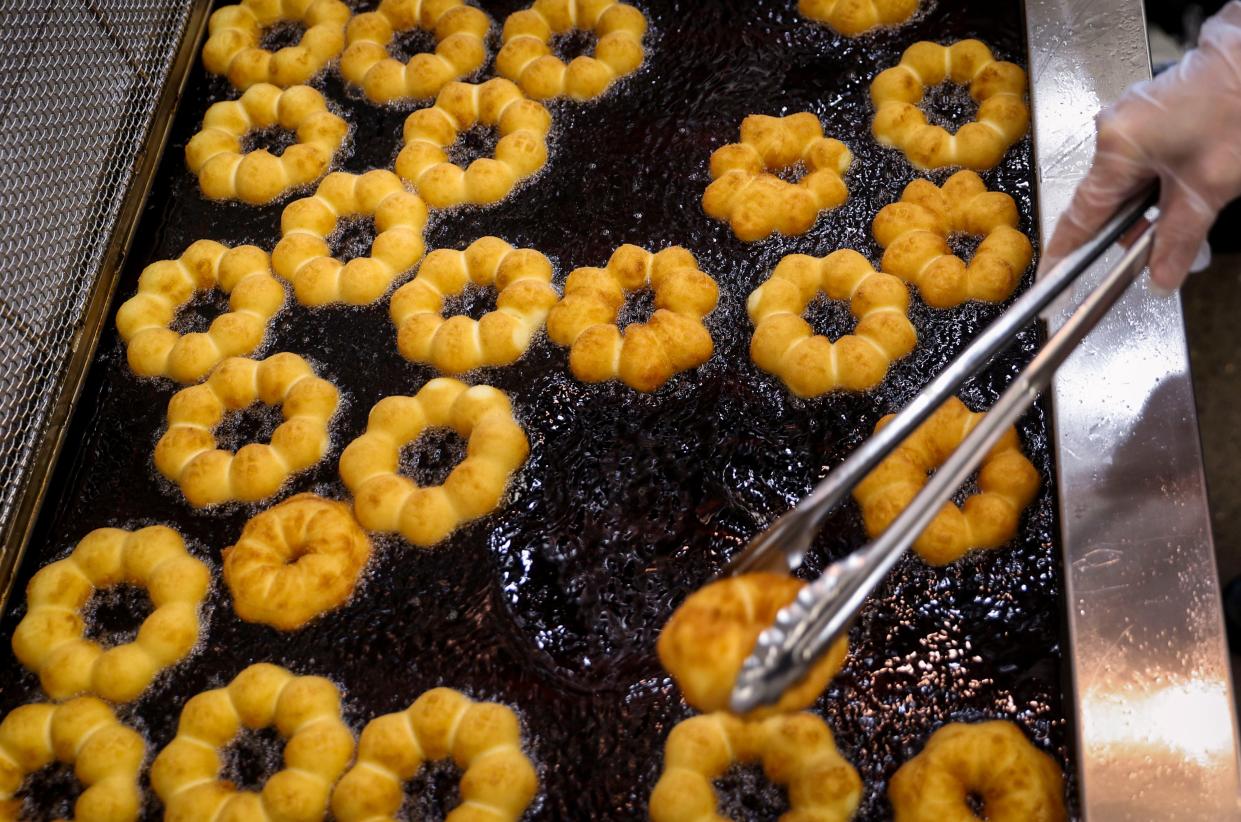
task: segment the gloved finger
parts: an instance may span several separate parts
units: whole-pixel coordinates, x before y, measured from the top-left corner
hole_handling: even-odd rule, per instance
[[[1214,220],[1214,214],[1192,193],[1165,180],[1164,193],[1160,200],[1160,218],[1155,230],[1155,241],[1149,264],[1152,285],[1159,290],[1170,292],[1181,286],[1198,256]]]

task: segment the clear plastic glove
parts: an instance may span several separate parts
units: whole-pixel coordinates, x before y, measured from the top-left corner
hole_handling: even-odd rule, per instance
[[[1067,211],[1062,215],[1044,254],[1045,263],[1054,262],[1077,248],[1103,225],[1126,199],[1137,193],[1147,182],[1157,177],[1160,182],[1160,217],[1150,264],[1153,285],[1168,292],[1182,285],[1220,209],[1241,193],[1241,2],[1233,0],[1203,26],[1199,46],[1155,79],[1136,84],[1098,116],[1096,152],[1091,170],[1078,187]]]

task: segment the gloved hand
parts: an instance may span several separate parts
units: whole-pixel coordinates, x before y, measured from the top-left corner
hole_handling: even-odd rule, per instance
[[[1102,226],[1125,200],[1137,193],[1148,180],[1160,178],[1160,217],[1150,263],[1151,278],[1156,288],[1169,291],[1181,286],[1220,209],[1241,193],[1241,2],[1233,0],[1202,27],[1199,47],[1187,53],[1181,61],[1152,80],[1136,84],[1097,117],[1097,146],[1092,168],[1077,189],[1069,208],[1061,217],[1043,256],[1048,264],[1073,251]]]

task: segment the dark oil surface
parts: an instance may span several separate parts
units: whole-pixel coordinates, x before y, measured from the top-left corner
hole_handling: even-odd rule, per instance
[[[869,222],[916,174],[900,155],[877,146],[869,136],[868,80],[916,40],[982,37],[1004,58],[1025,62],[1019,2],[938,2],[910,25],[851,41],[797,15],[794,0],[637,0],[651,24],[647,65],[594,104],[555,103],[551,156],[546,170],[497,207],[436,213],[427,232],[428,248],[460,248],[489,233],[550,256],[559,285],[574,267],[603,265],[618,244],[686,245],[721,286],[720,306],[708,319],[717,353],[706,365],[645,396],[617,384],[587,386],[570,377],[565,352],[540,337],[520,363],[467,376],[508,391],[533,448],[500,512],[463,528],[432,551],[380,539],[368,572],[349,604],[290,635],[238,620],[218,575],[209,602],[201,648],[119,713],[159,750],[173,737],[180,708],[191,694],[224,684],[251,662],[268,661],[335,680],[343,689],[346,719],[355,730],[439,684],[512,705],[521,716],[542,784],[530,820],[644,819],[669,729],[691,713],[654,657],[655,637],[676,605],[862,442],[881,415],[899,409],[1003,308],[976,304],[939,312],[914,301],[919,346],[876,391],[801,402],[750,362],[744,300],[785,254],[855,248],[877,261]],[[816,705],[866,785],[859,820],[887,819],[886,780],[944,721],[1012,718],[1071,771],[1060,647],[1061,584],[1056,545],[1046,416],[1036,408],[1020,424],[1022,439],[1045,481],[1014,545],[934,570],[908,557],[867,606],[851,633],[852,650],[846,668]],[[247,519],[271,503],[196,511],[152,468],[152,449],[175,385],[132,376],[112,325],[106,330],[11,608],[0,624],[7,638],[25,611],[20,592],[31,574],[96,527],[168,523],[214,568]],[[746,245],[700,209],[711,150],[735,140],[744,115],[812,111],[854,151],[847,205],[822,217],[807,235]],[[364,309],[287,307],[275,320],[260,356],[288,350],[307,356],[344,394],[327,459],[289,484],[280,497],[307,490],[346,499],[336,468],[341,448],[363,430],[368,410],[383,396],[414,393],[435,373],[399,357],[385,301]],[[205,201],[184,164],[183,150],[209,103],[234,96],[224,82],[195,69],[116,299],[129,297],[145,264],[177,255],[197,238],[274,247],[284,200],[263,208]],[[379,109],[344,88],[334,69],[315,83],[354,128],[339,166],[354,173],[393,164],[408,107]],[[962,392],[971,408],[987,408],[1038,345],[1037,330],[1022,332],[1016,346]],[[856,509],[849,503],[829,520],[804,571],[809,574],[865,541]],[[1027,233],[1034,227],[1029,140],[1025,140],[985,180],[1017,198]],[[36,680],[15,661],[5,642],[0,650],[0,712],[42,697]],[[756,819],[774,818],[783,799],[778,789],[728,803]],[[525,2],[483,2],[497,22]],[[159,802],[151,796],[144,818],[159,819]]]

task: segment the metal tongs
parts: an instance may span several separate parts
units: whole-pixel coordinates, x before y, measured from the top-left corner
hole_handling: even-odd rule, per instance
[[[1054,372],[1143,271],[1153,243],[1158,189],[1153,187],[1126,204],[1090,241],[1050,269],[884,428],[866,441],[799,503],[754,538],[723,572],[725,576],[757,571],[789,572],[800,565],[828,513],[883,459],[964,383],[1013,341],[1014,336],[1118,242],[1125,247],[1123,254],[1010,386],[909,505],[879,538],[831,565],[779,613],[774,624],[763,631],[737,677],[731,697],[731,709],[739,715],[776,702],[787,688],[802,680],[812,665],[847,629],[864,602],[963,482],[974,472],[988,451],[1051,383]]]

